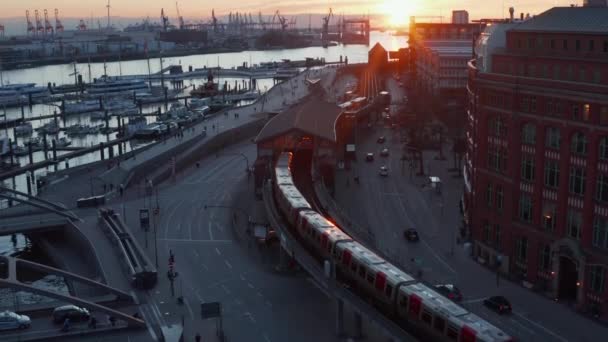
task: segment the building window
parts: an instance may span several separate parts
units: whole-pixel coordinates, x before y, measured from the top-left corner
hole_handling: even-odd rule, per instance
[[[496,209],[500,212],[501,212],[504,206],[504,196],[503,187],[499,185],[497,185],[496,188]]]
[[[546,147],[559,150],[560,148],[561,143],[561,139],[560,130],[557,128],[551,127],[547,127],[546,132]]]
[[[527,96],[523,96],[522,98],[521,107],[523,112],[529,112],[530,110],[530,101],[528,97]]]
[[[575,132],[572,137],[571,146],[571,152],[578,155],[586,155],[587,151],[587,140],[585,135],[581,132]]]
[[[599,148],[599,156],[600,160],[608,160],[608,139],[607,137],[603,137],[600,139]]]
[[[536,126],[532,123],[525,123],[522,129],[522,143],[524,144],[533,145],[535,144],[536,132]]]
[[[602,249],[608,250],[608,219],[604,217],[595,216],[594,220],[593,229],[593,237],[592,242],[593,246]]]
[[[600,109],[600,124],[603,125],[608,125],[608,106],[602,106]]]
[[[573,210],[569,210],[567,217],[567,229],[569,237],[574,239],[579,240],[581,236],[582,222],[582,218],[581,213]]]
[[[604,41],[603,44],[603,51],[604,53],[608,53],[608,41]]]
[[[605,267],[597,265],[592,265],[594,266],[590,266],[590,285],[589,287],[591,291],[597,294],[602,294],[604,291],[605,273]]]
[[[589,121],[590,119],[590,104],[584,104],[583,107],[583,120],[585,121]]]
[[[529,182],[533,182],[534,180],[534,156],[529,154],[522,154],[521,171],[521,176],[522,180]]]
[[[579,69],[579,81],[581,82],[585,82],[586,80],[586,72],[585,68],[581,66]]]
[[[569,185],[569,191],[573,194],[582,196],[585,192],[585,169],[581,167],[572,166],[570,170]]]
[[[587,138],[584,133],[579,132],[575,132],[572,136],[572,143],[571,145],[572,153],[583,156],[587,154]]]
[[[499,138],[505,138],[507,134],[507,127],[503,120],[499,117],[495,117],[491,119],[490,119],[488,124],[489,126],[490,135],[492,135]]]
[[[494,231],[495,234],[494,238],[495,246],[498,250],[500,250],[501,244],[501,228],[499,224],[495,224]]]
[[[531,197],[527,194],[523,194],[520,196],[519,207],[519,215],[520,219],[524,222],[530,223],[532,220],[532,201]]]
[[[499,150],[497,146],[490,145],[488,149],[488,168],[491,170],[496,171],[500,171],[499,164]]]
[[[547,232],[552,232],[555,230],[556,224],[556,208],[554,203],[545,203],[544,206],[541,220],[542,222],[542,228]]]
[[[553,78],[557,80],[559,80],[561,77],[561,72],[560,67],[559,65],[555,65],[553,69]]]
[[[601,202],[608,202],[608,174],[604,174],[600,173],[598,176],[597,180],[596,189],[596,199]]]
[[[571,110],[572,115],[572,119],[576,120],[580,120],[580,113],[578,104],[573,104],[572,107],[572,112]]]
[[[536,39],[534,38],[528,38],[528,46],[530,49],[534,49],[536,46]]]
[[[523,237],[516,239],[515,249],[516,247],[516,261],[519,263],[525,264],[527,261],[527,245],[528,243],[527,238]]]
[[[530,112],[532,113],[536,113],[537,109],[537,100],[536,96],[532,96],[530,99]]]
[[[555,160],[547,159],[545,162],[545,186],[556,189],[559,185],[559,179],[560,175],[559,162]]]
[[[486,222],[483,226],[482,231],[483,229],[482,234],[483,242],[488,243],[490,242],[490,224]]]
[[[588,44],[589,50],[590,51],[594,51],[594,40],[589,40],[589,46]]]
[[[487,186],[486,193],[486,199],[487,205],[490,209],[492,207],[493,203],[493,186],[492,184],[488,184]]]
[[[551,49],[555,49],[556,45],[555,43],[555,39],[551,39],[550,43],[550,47]]]
[[[575,47],[576,51],[580,51],[581,47],[581,42],[580,40],[576,40],[575,43]]]
[[[555,107],[554,103],[552,99],[549,99],[547,102],[547,106],[546,113],[549,115],[553,115],[555,112]]]
[[[568,41],[567,39],[563,39],[562,46],[563,44],[563,50],[568,50]]]
[[[551,267],[551,253],[550,246],[548,245],[543,245],[539,250],[539,269],[542,271],[549,271]]]
[[[593,82],[596,83],[601,83],[601,73],[599,69],[595,69],[594,71],[593,69]]]

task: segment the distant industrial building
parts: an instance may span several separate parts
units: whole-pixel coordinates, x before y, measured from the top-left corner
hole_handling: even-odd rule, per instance
[[[469,22],[469,15],[468,11],[464,10],[456,10],[452,11],[452,24],[468,24]]]
[[[475,58],[469,65],[467,141],[468,149],[464,162],[465,190],[464,210],[474,245],[472,251],[477,260],[522,281],[525,286],[541,291],[564,302],[575,304],[576,308],[607,318],[608,246],[608,63],[608,8],[603,1],[587,1],[588,7],[557,7],[519,23],[494,24],[487,29],[479,40]]]

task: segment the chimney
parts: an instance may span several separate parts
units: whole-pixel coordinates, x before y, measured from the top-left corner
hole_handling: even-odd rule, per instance
[[[520,20],[522,20],[523,22],[524,18],[524,13],[522,13],[524,12],[520,13]]]
[[[514,20],[514,7],[510,7],[509,10],[510,18],[510,22],[513,22]]]

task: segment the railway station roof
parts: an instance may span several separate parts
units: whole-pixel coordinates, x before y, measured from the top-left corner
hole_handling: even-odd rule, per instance
[[[333,142],[337,141],[335,126],[337,119],[343,110],[334,103],[327,102],[320,97],[312,94],[299,103],[289,108],[285,111],[277,115],[267,122],[255,140],[256,143],[277,137],[294,130],[296,130],[322,138]]]

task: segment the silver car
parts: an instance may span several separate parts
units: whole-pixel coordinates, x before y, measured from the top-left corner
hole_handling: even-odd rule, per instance
[[[0,313],[0,330],[4,330],[21,329],[29,328],[31,324],[31,321],[29,317],[25,315],[20,315],[16,313],[9,311],[5,311]]]

